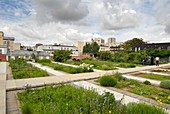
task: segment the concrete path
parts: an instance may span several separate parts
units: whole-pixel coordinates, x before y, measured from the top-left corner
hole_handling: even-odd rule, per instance
[[[112,91],[103,87],[90,83],[86,81],[82,81],[78,82],[74,82],[73,84],[77,86],[82,87],[89,90],[94,90],[100,94],[103,94],[105,92],[109,92],[114,94],[116,100],[120,100],[123,99],[122,102],[123,104],[127,104],[131,102],[139,102],[139,100],[135,98],[125,95],[121,93],[115,92],[117,91]]]
[[[170,76],[170,74],[163,73],[157,72],[145,71],[140,71],[141,73],[154,74],[166,76]]]
[[[55,62],[54,61],[51,63],[56,63],[62,65],[69,66],[77,68],[80,67],[78,65],[66,64],[67,63]],[[103,70],[94,69],[93,67],[94,72],[102,72]]]
[[[45,77],[33,78],[25,79],[9,80],[6,81],[7,85],[6,86],[7,91],[12,90],[16,90],[25,89],[25,86],[38,87],[45,86],[43,85],[53,84],[68,83],[72,82],[85,80],[96,79],[106,74],[104,73],[106,72],[92,72],[94,73],[89,73],[73,74],[69,74],[61,76],[57,76]]]
[[[0,62],[0,85],[1,83],[0,88],[0,114],[6,114],[6,78],[7,64],[6,62]]]
[[[31,63],[34,65],[40,68],[44,69],[44,67],[47,72],[51,72],[53,74],[57,75],[57,77],[43,77],[37,78],[25,79],[11,80],[7,80],[7,90],[24,89],[24,86],[28,84],[32,85],[32,87],[36,87],[42,86],[46,84],[57,84],[63,82],[67,83],[70,82],[78,81],[82,80],[86,80],[95,79],[100,77],[104,75],[111,75],[117,72],[124,74],[135,72],[148,69],[161,68],[161,67],[170,66],[170,64],[168,64],[157,66],[150,66],[142,67],[132,68],[121,70],[112,71],[94,72],[89,73],[71,74],[58,74],[56,73],[61,73],[50,68],[42,66],[42,65],[35,63]],[[141,81],[150,80],[148,79],[147,79],[131,76],[126,75],[124,76],[133,79],[135,79]],[[155,82],[151,81],[156,85],[159,85],[160,82],[156,81]]]
[[[128,79],[131,79],[139,81],[139,82],[143,82],[147,80],[151,82],[151,84],[156,86],[160,86],[160,82],[162,81],[159,81],[151,79],[144,78],[135,76],[127,75],[121,75],[124,77]]]
[[[31,62],[27,62],[29,63],[36,67],[37,67],[50,73],[51,74],[55,75],[56,76],[62,76],[68,74],[68,73],[60,71],[55,70],[47,66],[44,66],[40,64]]]

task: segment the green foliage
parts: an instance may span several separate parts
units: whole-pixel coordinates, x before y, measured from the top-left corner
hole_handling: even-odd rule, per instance
[[[29,78],[39,77],[48,76],[48,73],[47,72],[36,67],[34,67],[30,64],[29,64],[23,59],[19,59],[15,60],[10,60],[10,64],[9,66],[11,67],[13,76],[14,79],[18,79]]]
[[[145,51],[140,51],[136,52],[130,51],[122,51],[120,52],[114,53],[113,56],[113,62],[122,62],[129,63],[138,64],[142,64],[142,60],[147,57],[147,55]]]
[[[165,114],[166,112],[161,109],[163,108],[159,108],[153,105],[149,105],[145,103],[129,103],[127,106],[125,114]]]
[[[101,51],[97,53],[98,60],[99,59],[105,61],[113,59],[112,58],[112,54],[110,52],[106,51]]]
[[[51,63],[51,60],[47,59],[38,59],[37,62],[40,63]]]
[[[157,106],[148,105],[141,103],[131,103],[126,106],[126,105],[121,104],[121,101],[116,101],[114,95],[108,92],[104,93],[105,94],[99,95],[97,92],[93,91],[86,90],[82,88],[76,88],[70,85],[60,85],[58,86],[47,86],[41,89],[29,89],[23,92],[17,94],[20,102],[21,107],[23,114],[52,114],[111,114],[156,114],[154,113],[161,114],[167,114],[160,108],[155,107]]]
[[[99,46],[96,42],[92,42],[90,45],[90,43],[86,43],[86,44],[83,48],[83,53],[86,53],[96,55],[99,50]]]
[[[170,77],[168,76],[161,75],[153,74],[143,74],[143,76],[141,77],[146,78],[158,80],[170,80]]]
[[[25,104],[22,109],[22,114],[33,114],[31,108],[31,107],[26,104]]]
[[[136,67],[136,65],[131,63],[130,64],[126,63],[121,63],[117,66],[119,67],[126,68],[132,68]]]
[[[117,72],[114,76],[118,81],[122,80],[123,79],[122,74]]]
[[[121,47],[122,47],[126,50],[130,50],[131,47],[135,44],[146,44],[146,42],[144,42],[142,38],[134,38],[130,40],[128,40],[121,45]]]
[[[123,88],[132,86],[136,87],[140,87],[141,85],[141,83],[135,80],[131,80],[124,78],[126,79],[122,78],[124,79],[119,81],[118,82],[115,86],[115,87],[120,89]]]
[[[40,63],[43,65],[48,66],[54,68],[54,70],[58,70],[73,74],[79,73],[92,72],[93,72],[93,69],[91,68],[87,69],[89,68],[83,68],[77,67],[77,68],[69,66],[60,65],[55,63]]]
[[[25,104],[31,106],[31,109],[34,114],[107,114],[110,112],[113,114],[122,114],[125,110],[125,106],[120,103],[122,102],[116,102],[113,94],[107,92],[101,95],[93,91],[89,91],[82,88],[77,88],[73,87],[70,85],[61,85],[54,87],[55,86],[46,87],[41,89],[27,90],[21,93],[18,93],[18,97],[21,105],[22,111]]]
[[[170,89],[170,80],[163,80],[162,82],[161,80],[160,87],[167,89]]]
[[[116,85],[117,84],[117,80],[111,76],[104,76],[99,79],[99,83],[103,86],[107,86],[112,87]]]
[[[145,85],[151,85],[150,81],[146,80],[143,82]]]
[[[149,56],[160,57],[169,57],[170,55],[170,50],[161,50],[157,49],[153,50],[147,49],[146,52]]]
[[[71,57],[72,51],[66,50],[58,50],[54,52],[54,60],[60,62],[65,62],[69,59],[71,59]]]

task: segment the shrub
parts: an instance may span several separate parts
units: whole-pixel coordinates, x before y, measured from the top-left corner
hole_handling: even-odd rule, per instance
[[[161,80],[160,87],[167,89],[170,89],[170,80],[163,80],[162,82]]]
[[[117,72],[114,76],[118,81],[122,80],[123,79],[122,74]]]
[[[51,63],[51,60],[47,59],[40,59],[42,60],[38,59],[37,62],[40,63]]]
[[[151,85],[150,81],[146,80],[143,82],[145,85]]]
[[[161,109],[163,108],[159,108],[153,105],[149,105],[144,103],[129,103],[126,108],[126,113],[124,114],[165,114],[165,112]]]
[[[102,86],[108,86],[112,87],[116,85],[117,84],[117,80],[111,76],[104,76],[100,78],[99,81]]]
[[[137,66],[131,63],[130,64],[124,63],[122,63],[118,65],[118,67],[127,68],[133,68]]]

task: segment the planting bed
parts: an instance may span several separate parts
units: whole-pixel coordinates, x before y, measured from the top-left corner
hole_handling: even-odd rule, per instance
[[[79,73],[92,72],[93,72],[93,69],[89,67],[82,67],[76,68],[69,66],[60,65],[56,63],[40,63],[43,65],[51,67],[55,70],[57,70],[69,73],[74,74]]]
[[[170,71],[161,69],[156,69],[158,70],[151,70],[151,72],[157,72],[161,73],[170,74]]]
[[[135,74],[131,74],[131,75],[140,77],[145,78],[157,80],[170,80],[170,76],[167,76],[155,74],[149,73],[151,74],[147,73],[133,73]]]
[[[126,106],[121,104],[121,101],[115,101],[114,95],[109,93],[106,93],[102,95],[100,95],[94,91],[84,90],[86,89],[80,88],[76,88],[70,85],[60,85],[58,86],[51,86],[40,89],[36,89],[32,90],[29,89],[21,93],[18,93],[18,98],[19,98],[22,111],[23,114],[75,114],[145,114],[156,114],[154,113],[161,114],[167,114],[160,108],[158,108],[154,106],[150,106],[142,103],[136,104],[138,103],[131,103]]]
[[[86,60],[76,61],[67,62],[68,64],[79,65],[83,63],[94,65],[95,70],[96,69],[103,70],[117,70],[117,68],[115,67],[128,68],[132,68],[137,66],[135,64],[127,63],[117,63],[109,61],[104,61],[94,60],[90,60],[84,59]]]
[[[117,82],[117,84],[113,87],[126,91],[136,94],[149,98],[153,99],[157,101],[161,104],[163,103],[170,104],[170,91],[167,89],[165,89],[151,85],[147,85],[134,80],[130,80],[122,77],[122,79],[119,77],[111,76],[114,78],[116,78]],[[101,78],[96,82],[99,82],[100,84],[100,80],[103,78]],[[106,82],[105,83],[111,82],[105,79]],[[148,82],[147,84],[149,84]]]
[[[17,59],[19,60],[10,60],[10,66],[12,70],[13,78],[16,79],[30,78],[41,77],[48,76],[48,73],[47,72],[36,67],[34,67],[30,64],[26,63],[26,61],[22,59]]]

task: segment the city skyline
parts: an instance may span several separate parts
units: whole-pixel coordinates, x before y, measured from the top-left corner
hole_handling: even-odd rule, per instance
[[[94,1],[86,0],[23,0],[1,0],[0,5],[1,8],[0,13],[0,31],[4,32],[5,36],[11,36],[15,37],[16,41],[21,43],[25,45],[34,45],[37,43],[49,44],[58,43],[73,43],[76,41],[90,41],[91,38],[100,37],[106,40],[109,37],[115,37],[118,42],[123,42],[127,40],[131,39],[135,37],[142,38],[146,41],[153,42],[170,42],[170,20],[167,19],[170,17],[170,0],[130,0],[132,1],[124,0],[92,0]]]

